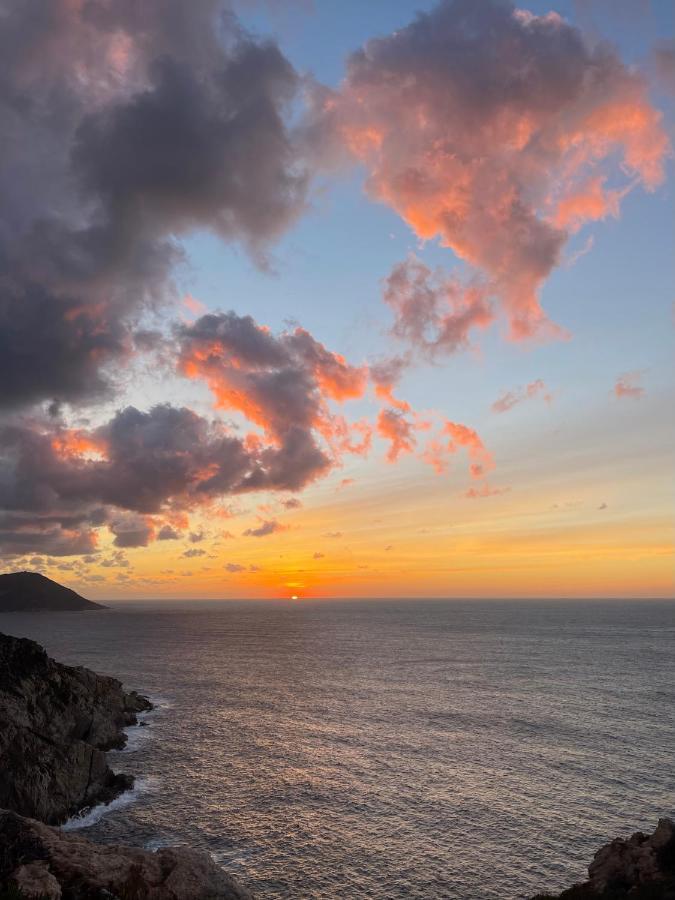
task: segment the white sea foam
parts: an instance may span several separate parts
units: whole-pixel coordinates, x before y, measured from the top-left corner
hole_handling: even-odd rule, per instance
[[[66,832],[90,827],[100,821],[105,815],[133,804],[143,794],[152,792],[156,779],[149,776],[135,778],[133,787],[121,794],[109,803],[86,808],[66,821],[60,828]],[[117,755],[138,750],[150,737],[152,729],[152,719],[159,713],[172,707],[172,702],[169,698],[153,696],[149,698],[154,707],[150,710],[137,714],[138,724],[124,728],[127,738],[124,748],[108,752],[111,757],[111,768],[113,772],[124,771],[113,764]]]
[[[156,717],[172,707],[172,702],[169,698],[153,696],[149,698],[154,707],[150,710],[142,712],[137,714],[137,720],[138,724],[130,726],[124,729],[127,739],[124,747],[117,751],[110,751],[113,753],[125,753],[137,751],[141,746],[145,744],[152,733],[152,729],[153,721]]]
[[[152,792],[155,780],[150,777],[141,777],[135,779],[133,788],[123,793],[107,804],[100,804],[91,808],[87,808],[69,819],[61,827],[62,831],[71,831],[90,827],[98,822],[106,815],[112,812],[129,806],[137,801],[141,795]]]
[[[141,724],[139,721],[139,724],[125,729],[127,739],[124,747],[117,751],[111,752],[123,754],[136,751],[146,743],[152,732],[152,728],[150,724]]]
[[[173,699],[162,696],[149,696],[148,698],[153,705],[153,709],[141,715],[150,716],[158,712],[172,708],[174,704]]]
[[[164,837],[155,837],[148,840],[144,843],[144,848],[153,852],[169,846],[175,846],[176,842]]]

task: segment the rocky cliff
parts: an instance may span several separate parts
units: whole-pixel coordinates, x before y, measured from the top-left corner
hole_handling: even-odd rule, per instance
[[[13,885],[19,896],[49,900],[115,900],[245,900],[252,900],[252,895],[219,868],[208,855],[185,848],[163,848],[155,852],[125,846],[99,845],[77,836],[67,835],[59,830],[9,812],[0,811],[0,885]]]
[[[589,880],[555,895],[541,894],[532,900],[675,900],[675,824],[672,820],[665,818],[660,820],[656,829],[650,836],[638,831],[628,839],[616,839],[599,849],[589,867]]]
[[[107,765],[105,751],[125,744],[124,726],[136,723],[137,713],[151,708],[149,701],[135,692],[125,693],[119,681],[82,668],[62,665],[49,658],[43,648],[31,641],[0,634],[0,808],[0,852],[0,900],[27,898],[46,900],[225,900],[252,900],[252,895],[219,868],[208,855],[186,848],[163,848],[154,853],[139,848],[96,844],[79,836],[69,835],[43,822],[59,823],[76,811],[99,802],[106,802],[131,785],[131,777],[114,774]]]
[[[148,700],[135,693],[125,693],[120,682],[85,669],[66,666],[51,660],[39,645],[31,641],[0,634],[0,807],[50,823],[58,823],[84,807],[109,800],[131,786],[131,777],[113,773],[107,764],[105,750],[123,747],[126,738],[122,728],[136,722],[136,713],[152,708]]]
[[[37,572],[23,572],[0,574],[0,612],[66,611],[81,611],[106,609],[103,605],[90,601],[68,588],[38,573]]]

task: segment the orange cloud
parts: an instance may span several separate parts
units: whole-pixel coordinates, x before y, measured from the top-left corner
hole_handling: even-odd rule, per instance
[[[393,389],[410,362],[408,358],[396,356],[370,365],[369,374],[374,385],[376,397],[385,404],[405,413],[410,411],[411,407],[406,401],[396,398],[393,393]]]
[[[640,383],[642,376],[640,371],[625,373],[618,377],[613,389],[614,393],[617,398],[626,398],[639,399],[644,395],[645,390]]]
[[[183,304],[193,315],[198,316],[206,312],[207,308],[202,302],[187,292],[182,299]]]
[[[545,384],[542,379],[538,379],[528,384],[523,388],[518,388],[513,391],[508,391],[492,404],[492,410],[497,413],[502,413],[511,409],[516,405],[526,400],[541,395],[544,400],[548,403],[552,401],[552,396],[548,391]]]
[[[588,222],[618,214],[620,198],[637,181],[652,191],[661,181],[669,144],[659,113],[649,102],[646,82],[635,69],[624,64],[607,44],[594,44],[558,15],[536,16],[495,0],[478,3],[443,2],[408,25],[383,38],[371,40],[350,58],[346,79],[337,93],[321,95],[313,130],[321,135],[321,147],[340,145],[367,168],[367,193],[394,209],[422,240],[438,239],[481,275],[486,290],[500,301],[514,339],[564,333],[548,319],[539,302],[542,285],[559,262],[569,234]],[[619,182],[615,188],[604,187],[611,172]]]
[[[61,457],[80,457],[93,456],[99,458],[105,455],[106,449],[105,442],[95,434],[78,429],[63,429],[52,439],[51,444],[55,453]]]
[[[470,470],[472,477],[479,478],[494,467],[492,455],[488,452],[476,431],[462,424],[446,421],[442,432],[450,436],[450,441],[447,446],[449,452],[455,453],[459,447],[465,448],[468,452],[471,465]]]
[[[380,411],[377,421],[377,428],[378,434],[390,443],[386,456],[388,462],[392,463],[396,462],[401,454],[412,453],[416,446],[416,438],[414,434],[414,426],[404,415],[400,410],[387,408]]]
[[[628,188],[621,191],[617,190],[605,190],[604,185],[607,177],[597,176],[588,181],[575,192],[564,197],[559,203],[553,217],[554,223],[560,227],[575,231],[587,222],[605,219],[608,215],[618,219],[620,203]]]
[[[510,491],[510,487],[492,488],[488,484],[484,484],[478,487],[470,487],[464,494],[465,498],[474,499],[485,498],[504,494]]]

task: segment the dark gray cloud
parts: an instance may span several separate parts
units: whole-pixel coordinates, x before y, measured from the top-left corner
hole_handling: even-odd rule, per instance
[[[130,563],[122,550],[117,550],[111,554],[111,556],[105,558],[100,561],[100,566],[108,568],[130,568]]]
[[[145,546],[156,537],[152,515],[195,509],[223,495],[263,490],[297,490],[327,469],[328,461],[304,429],[290,429],[282,445],[253,442],[228,434],[221,424],[204,419],[189,409],[160,405],[145,413],[130,406],[118,412],[108,423],[88,432],[74,432],[40,422],[0,425],[0,525],[0,549],[11,553],[40,552],[55,555],[92,552],[95,548],[95,529],[107,523],[118,547]],[[159,540],[178,538],[177,530],[165,523],[156,535]],[[83,455],[81,447],[97,448]]]
[[[152,523],[140,515],[127,514],[122,516],[116,516],[109,526],[110,530],[114,535],[114,545],[121,548],[143,547],[149,544],[154,535]]]
[[[141,547],[155,540],[170,540],[180,537],[174,522],[185,522],[185,515],[226,495],[268,490],[297,491],[328,471],[343,452],[361,452],[364,444],[352,446],[348,423],[329,409],[327,400],[358,396],[366,389],[366,368],[351,366],[301,329],[275,336],[249,318],[232,314],[206,315],[189,326],[179,326],[175,336],[178,365],[185,375],[206,379],[219,407],[238,411],[260,431],[242,435],[217,420],[210,420],[186,408],[162,403],[145,412],[131,406],[118,410],[108,422],[93,428],[71,429],[63,424],[58,409],[50,416],[7,416],[0,423],[0,505],[6,520],[0,546],[15,552],[89,553],[95,547],[96,529],[107,523],[117,547]],[[205,536],[193,530],[188,539],[194,544]],[[296,508],[300,501],[286,499],[287,508]]]
[[[1,516],[0,521],[0,552],[9,556],[38,551],[48,556],[63,556],[88,554],[96,550],[96,536],[94,531],[87,527],[72,528],[52,522],[47,522],[39,517],[13,518],[10,524]]]
[[[652,55],[652,59],[656,77],[659,87],[671,94],[675,94],[675,38],[670,38],[658,41],[653,48]]]
[[[111,390],[110,363],[134,352],[132,333],[142,312],[172,296],[171,272],[182,256],[177,238],[194,228],[207,228],[243,244],[261,261],[267,245],[299,215],[304,206],[306,175],[283,117],[299,86],[296,73],[274,44],[257,42],[241,31],[225,3],[218,0],[148,2],[93,0],[78,5],[61,0],[46,3],[5,0],[0,25],[0,188],[3,198],[0,231],[0,408],[13,408],[43,400],[79,401]]]
[[[276,520],[264,520],[258,527],[246,529],[243,533],[243,536],[256,537],[265,537],[277,532],[285,530],[285,526],[284,526]]]

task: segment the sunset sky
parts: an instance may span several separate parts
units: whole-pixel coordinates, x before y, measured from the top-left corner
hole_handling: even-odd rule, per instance
[[[657,597],[673,595],[673,348],[675,329],[673,239],[674,8],[670,0],[592,0],[532,2],[522,8],[490,0],[446,2],[296,0],[242,4],[63,0],[46,3],[2,2],[0,281],[0,562],[4,571],[34,569],[96,598],[551,597]]]

